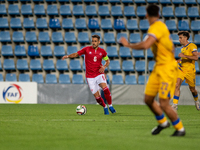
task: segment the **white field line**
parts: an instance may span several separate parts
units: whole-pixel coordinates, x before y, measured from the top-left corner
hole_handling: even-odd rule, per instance
[[[141,122],[146,121],[151,121],[149,120],[115,120],[101,119],[44,119],[40,121],[46,121],[59,122],[63,122],[61,121],[65,122],[69,121],[80,122],[84,122],[82,121],[89,122],[94,122],[92,121],[103,122],[101,121],[106,122],[114,122],[112,121],[119,122],[128,122],[139,121],[137,122],[143,121]],[[15,122],[26,121],[24,120],[15,119],[13,120],[0,120],[0,122]],[[27,120],[30,121],[36,121],[34,120]]]
[[[102,122],[114,122],[112,121],[117,122],[137,122],[135,121],[140,122],[154,121],[152,120],[145,120],[147,119],[143,120],[137,120],[139,119],[135,120],[130,120],[132,119],[128,120],[117,120],[101,119],[43,119],[39,121],[44,121],[59,122],[63,122],[61,121],[65,122],[69,121],[80,122],[84,121],[87,122],[95,122],[93,121]],[[26,121],[24,120],[15,119],[13,120],[0,120],[0,122],[11,122]],[[190,121],[195,122],[200,120],[194,119],[192,120],[187,120]],[[27,120],[30,121],[36,121],[34,120]]]

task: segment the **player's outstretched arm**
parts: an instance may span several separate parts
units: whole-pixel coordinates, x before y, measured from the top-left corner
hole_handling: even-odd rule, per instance
[[[145,50],[151,47],[156,41],[156,39],[152,36],[148,36],[148,38],[144,41],[137,43],[133,44],[128,42],[126,39],[127,38],[122,37],[120,40],[120,42],[123,46],[138,50]]]
[[[73,54],[63,56],[62,59],[63,60],[67,58],[75,58],[79,56],[79,54],[77,53],[71,53]]]

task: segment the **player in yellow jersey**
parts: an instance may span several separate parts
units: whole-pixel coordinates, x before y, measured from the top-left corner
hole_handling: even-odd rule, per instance
[[[156,5],[148,5],[146,9],[147,12],[146,16],[150,25],[148,31],[148,35],[144,41],[138,43],[132,44],[128,43],[128,42],[123,36],[120,40],[120,43],[127,47],[134,49],[141,50],[147,49],[151,47],[152,51],[153,51],[156,63],[147,83],[145,90],[145,96],[144,100],[147,105],[154,114],[159,125],[155,127],[152,131],[153,135],[159,134],[162,130],[170,126],[170,124],[164,114],[165,113],[171,121],[175,129],[176,129],[172,136],[185,136],[185,130],[182,123],[177,114],[174,110],[169,103],[170,99],[174,92],[177,78],[178,69],[176,61],[174,57],[174,46],[172,41],[170,37],[170,33],[166,26],[163,22],[159,21],[159,7]],[[159,105],[154,99],[157,94],[159,94]]]
[[[195,104],[197,110],[200,110],[199,106],[198,95],[197,91],[195,88],[195,76],[196,72],[195,67],[195,61],[199,60],[198,59],[198,56],[197,47],[194,43],[190,43],[188,40],[190,36],[189,32],[185,31],[180,31],[178,33],[180,44],[183,45],[182,50],[181,48],[181,53],[178,55],[181,59],[178,60],[178,77],[176,85],[175,93],[174,94],[173,103],[172,107],[177,110],[178,108],[178,104],[180,93],[180,86],[185,79],[187,84],[188,82],[189,88],[193,96]]]

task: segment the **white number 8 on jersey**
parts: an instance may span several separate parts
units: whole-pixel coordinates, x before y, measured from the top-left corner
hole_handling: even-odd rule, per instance
[[[95,63],[97,61],[97,57],[95,56],[93,60],[94,60]]]

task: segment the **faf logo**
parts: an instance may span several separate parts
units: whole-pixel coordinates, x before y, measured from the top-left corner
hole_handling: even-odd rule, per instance
[[[4,88],[3,93],[3,99],[6,101],[13,103],[17,103],[21,102],[23,98],[22,95],[23,97],[22,88],[18,85],[14,84],[10,84],[12,85],[7,88]]]

